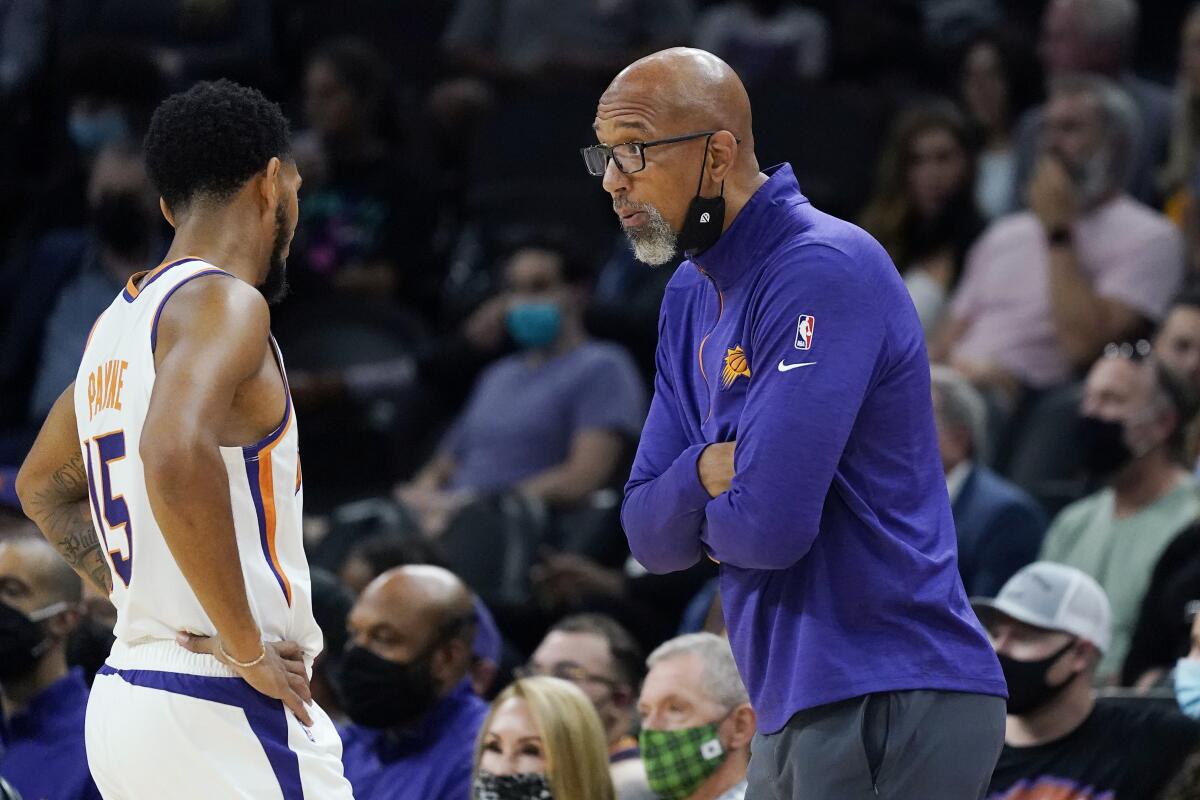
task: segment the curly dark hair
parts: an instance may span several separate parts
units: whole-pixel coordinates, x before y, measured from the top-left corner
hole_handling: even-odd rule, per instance
[[[289,125],[279,106],[254,89],[222,79],[212,82],[200,82],[184,92],[170,96],[155,110],[144,144],[147,169],[154,186],[171,209],[183,208],[198,197],[217,202],[226,201],[251,177],[265,168],[271,157],[286,157],[290,148]]]

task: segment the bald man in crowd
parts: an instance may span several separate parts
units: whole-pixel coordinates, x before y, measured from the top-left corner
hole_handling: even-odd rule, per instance
[[[67,668],[66,640],[79,620],[83,581],[35,530],[29,535],[0,541],[0,692],[3,702],[0,712],[0,772],[25,798],[53,798],[57,800],[98,800],[101,796],[89,773],[84,744],[84,720],[89,693],[82,670]]]
[[[747,799],[982,798],[1003,743],[1006,688],[996,657],[965,596],[956,563],[956,540],[933,419],[928,361],[919,320],[894,264],[868,233],[811,207],[787,163],[761,171],[755,156],[749,100],[740,80],[724,62],[704,51],[680,48],[649,55],[618,74],[599,101],[594,126],[599,144],[583,151],[586,166],[602,180],[637,257],[651,266],[667,263],[678,250],[687,256],[667,286],[660,317],[655,394],[626,491],[622,517],[633,554],[652,573],[682,571],[706,556],[721,564],[721,595],[729,638],[758,719]]]
[[[487,705],[474,691],[469,676],[477,619],[471,593],[456,576],[443,568],[426,565],[412,565],[389,569],[371,582],[358,598],[347,619],[350,644],[344,652],[336,681],[344,711],[354,723],[342,729],[344,770],[358,800],[461,800],[469,795],[474,742],[487,711]]]

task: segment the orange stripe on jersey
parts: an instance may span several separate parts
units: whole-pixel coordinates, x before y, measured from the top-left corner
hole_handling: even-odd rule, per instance
[[[284,437],[291,423],[291,414],[289,414],[280,435],[259,451],[258,458],[259,466],[258,475],[266,533],[266,544],[273,569],[281,581],[289,607],[292,601],[292,590],[290,582],[279,561],[276,546],[276,513],[273,480],[273,467],[271,453],[274,448]]]
[[[136,298],[141,290],[138,286],[145,280],[144,285],[147,285],[158,277],[161,273],[170,268],[186,262],[201,260],[194,257],[186,257],[162,263],[153,269],[136,273],[129,278],[124,293],[127,299],[131,301]]]
[[[298,493],[302,485],[302,467],[298,452],[297,454],[296,480],[295,482],[294,493]]]

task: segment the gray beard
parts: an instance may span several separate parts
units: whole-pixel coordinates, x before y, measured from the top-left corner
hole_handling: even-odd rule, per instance
[[[652,267],[657,267],[670,262],[676,256],[678,233],[674,231],[655,207],[646,204],[638,209],[647,215],[647,223],[640,228],[624,230],[635,256],[638,260]]]

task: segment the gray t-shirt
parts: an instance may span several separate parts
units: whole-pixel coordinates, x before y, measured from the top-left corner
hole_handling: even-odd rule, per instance
[[[477,382],[467,404],[442,443],[441,450],[455,460],[457,468],[450,482],[451,488],[489,490],[508,487],[566,461],[573,436],[585,430],[606,430],[636,438],[646,413],[646,391],[630,357],[616,344],[589,341],[566,353],[533,366],[525,353],[505,357],[487,368]]]

